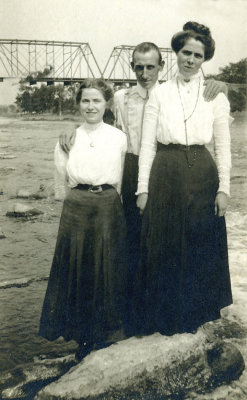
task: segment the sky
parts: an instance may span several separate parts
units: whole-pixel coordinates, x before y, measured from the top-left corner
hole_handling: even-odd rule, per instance
[[[25,39],[71,41],[80,42],[88,42],[102,70],[103,69],[114,46],[121,45],[135,45],[143,41],[151,41],[162,47],[170,47],[170,41],[173,34],[181,30],[184,23],[190,20],[198,22],[208,26],[216,43],[216,50],[214,58],[204,65],[204,73],[218,73],[220,67],[247,57],[247,0],[0,0],[0,39]],[[11,102],[15,92],[17,85],[13,85],[9,82],[0,83],[0,104]]]

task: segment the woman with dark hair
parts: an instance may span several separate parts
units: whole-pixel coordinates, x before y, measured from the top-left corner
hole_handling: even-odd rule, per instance
[[[125,133],[103,122],[103,116],[107,105],[113,97],[112,89],[101,79],[90,79],[82,83],[76,97],[77,102],[84,122],[77,130],[74,143],[68,155],[64,153],[58,142],[55,149],[55,197],[64,201],[55,251],[41,317],[39,334],[52,341],[62,335],[66,341],[73,339],[79,343],[77,355],[78,361],[96,347],[100,348],[110,343],[113,334],[120,340],[125,313],[127,268],[126,261],[125,224],[120,195],[123,166],[127,145]]]
[[[195,22],[187,22],[181,31],[172,37],[172,47],[177,56],[178,72],[177,76],[156,88],[152,93],[145,110],[142,144],[139,165],[138,199],[137,204],[143,214],[141,254],[141,259],[137,276],[137,308],[136,313],[139,318],[139,329],[147,333],[158,332],[169,335],[181,332],[194,332],[201,324],[220,318],[220,309],[231,304],[232,300],[228,261],[225,219],[229,189],[231,158],[230,150],[229,115],[230,108],[227,98],[221,93],[211,102],[206,102],[202,97],[203,83],[200,68],[203,62],[212,58],[215,50],[215,43],[208,28]],[[205,147],[214,138],[215,162]]]

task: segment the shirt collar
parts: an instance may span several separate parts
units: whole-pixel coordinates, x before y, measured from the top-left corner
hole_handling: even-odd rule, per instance
[[[103,127],[104,123],[103,121],[98,122],[100,123],[94,124],[90,124],[85,121],[84,121],[82,125],[81,126],[87,131],[95,131],[102,127]]]
[[[148,90],[142,87],[138,81],[136,87],[135,85],[136,90],[140,96],[141,97],[144,99],[146,99],[147,95],[147,91],[149,96],[150,96],[150,94],[154,88],[158,86],[159,84],[158,80],[153,86],[149,89]]]
[[[178,71],[176,75],[180,81],[184,83],[188,83],[193,81],[197,81],[196,80],[201,78],[202,76],[201,72],[199,71],[197,74],[193,75],[190,77],[188,82],[185,80],[188,78],[186,78]]]

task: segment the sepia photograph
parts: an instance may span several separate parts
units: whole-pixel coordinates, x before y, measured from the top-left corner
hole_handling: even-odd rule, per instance
[[[247,394],[247,104],[247,0],[1,0],[0,7],[0,374],[0,400],[246,400]]]

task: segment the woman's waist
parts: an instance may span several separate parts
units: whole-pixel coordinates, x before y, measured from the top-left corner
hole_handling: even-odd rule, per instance
[[[109,184],[94,185],[88,184],[79,184],[71,189],[74,190],[72,189],[84,190],[88,191],[92,193],[100,193],[105,190],[114,189],[114,186]]]
[[[117,185],[120,179],[120,171],[113,170],[108,173],[88,173],[84,174],[79,171],[67,170],[68,176],[68,182],[70,187],[73,188],[77,186],[78,185],[99,186],[106,185],[113,185],[111,186]]]
[[[119,196],[115,188],[111,185],[105,184],[97,186],[88,185],[84,184],[80,184],[71,189],[64,201],[64,205],[66,206],[67,213],[72,219],[77,218],[79,212],[84,212],[82,213],[92,212],[89,210],[95,210],[99,208],[106,208],[111,207]]]
[[[157,151],[167,151],[171,150],[190,151],[201,151],[205,150],[205,145],[203,144],[195,144],[187,145],[176,143],[174,143],[164,144],[158,141],[157,144]]]

